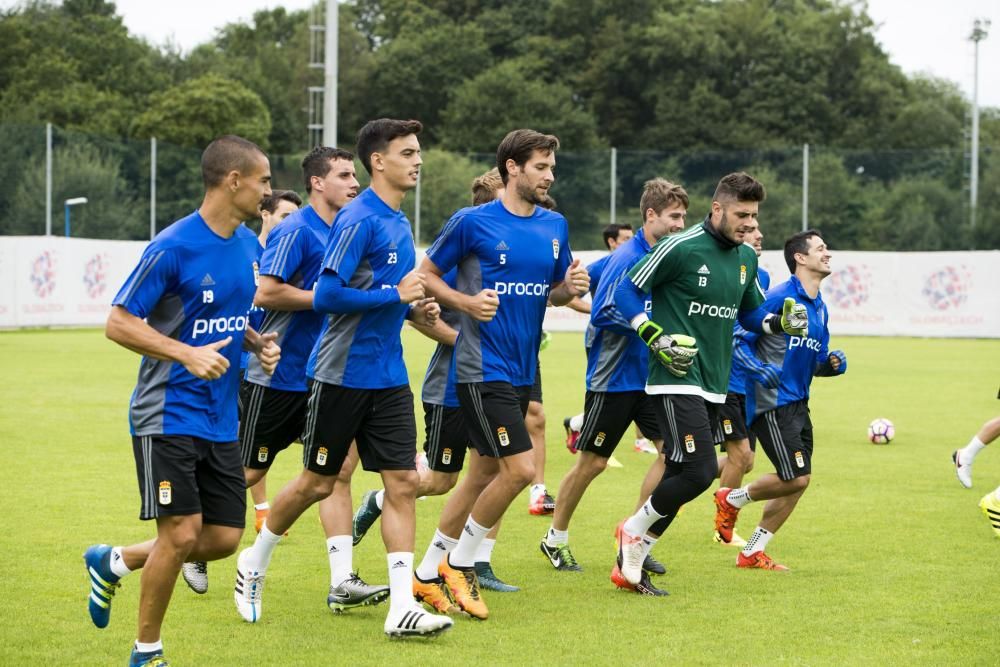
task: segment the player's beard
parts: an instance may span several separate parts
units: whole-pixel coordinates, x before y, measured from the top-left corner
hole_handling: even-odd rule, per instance
[[[544,202],[544,198],[547,192],[540,192],[538,188],[524,182],[519,179],[516,185],[516,192],[521,199],[535,205],[540,205]]]
[[[729,241],[733,243],[743,243],[743,239],[747,236],[744,232],[743,238],[736,238],[737,228],[730,227],[729,220],[726,211],[723,210],[719,228],[720,234]]]

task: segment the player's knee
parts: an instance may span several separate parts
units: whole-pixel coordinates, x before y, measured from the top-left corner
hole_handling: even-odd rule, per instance
[[[329,496],[333,491],[337,478],[334,476],[329,476],[314,474],[309,474],[300,478],[299,491],[310,503],[318,502]]]
[[[791,483],[795,492],[801,492],[806,490],[809,485],[810,481],[811,475],[803,475],[793,479]]]
[[[522,489],[532,482],[534,476],[535,468],[533,459],[528,451],[527,455],[520,455],[511,457],[507,462],[504,473],[509,484]]]
[[[607,467],[608,463],[608,459],[604,457],[584,452],[581,456],[578,462],[582,472],[588,477],[593,478],[602,473]]]
[[[421,480],[418,492],[421,495],[428,495],[432,496],[443,495],[452,489],[457,482],[458,477],[457,473],[451,473],[431,472],[427,478]]]
[[[751,455],[747,460],[745,464],[743,469],[745,474],[749,473],[753,470],[754,466],[754,457]]]
[[[702,490],[707,489],[714,481],[718,473],[718,464],[716,459],[713,457],[705,460],[702,465],[694,466],[687,469],[683,474],[692,485]]]

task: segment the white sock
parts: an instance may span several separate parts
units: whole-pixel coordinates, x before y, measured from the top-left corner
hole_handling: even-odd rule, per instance
[[[259,511],[262,510],[269,510],[270,506],[268,501],[264,501],[264,502],[257,504],[254,505],[255,510]]]
[[[758,526],[753,533],[742,551],[745,556],[749,556],[757,552],[761,552],[765,550],[768,543],[773,536],[771,532]]]
[[[644,536],[652,525],[657,521],[666,517],[653,509],[650,497],[635,514],[627,519],[622,529],[629,534],[635,536]]]
[[[261,530],[256,539],[248,554],[246,565],[250,570],[255,570],[261,572],[265,572],[269,565],[275,548],[283,536],[274,533],[270,531],[265,520],[262,526]]]
[[[375,497],[376,504],[379,510],[383,510],[383,506],[385,493],[384,489],[380,489],[382,490],[377,491]]]
[[[570,418],[569,424],[571,430],[578,432],[582,430],[584,419],[584,413],[581,413]]]
[[[338,586],[351,576],[353,561],[352,556],[353,540],[352,535],[340,535],[327,538],[326,542],[330,566],[331,586]]]
[[[646,556],[650,553],[653,546],[657,543],[658,539],[648,535],[644,535],[642,539],[643,549],[643,555],[644,561]]]
[[[568,530],[564,531],[557,530],[551,525],[546,535],[546,544],[550,547],[557,547],[568,543]]]
[[[966,465],[972,464],[977,454],[987,446],[975,435],[966,446],[959,451],[960,462]]]
[[[730,504],[739,509],[741,509],[752,501],[748,491],[749,485],[748,485],[741,488],[733,489],[727,494],[726,499]]]
[[[481,562],[490,563],[492,552],[496,543],[495,539],[484,538],[476,552],[475,562]]]
[[[458,540],[452,538],[443,534],[440,530],[436,530],[435,534],[429,545],[421,562],[416,571],[416,576],[423,581],[429,581],[438,577],[438,567],[444,557],[448,555],[458,545]]]
[[[413,595],[413,552],[393,552],[387,554],[387,559],[389,575],[390,599],[390,611],[410,608],[416,604]]]
[[[135,650],[140,653],[147,653],[157,651],[162,651],[162,640],[158,640],[150,643],[142,643],[136,640],[135,645]]]
[[[111,571],[120,579],[133,572],[127,567],[122,551],[123,547],[114,547],[112,550],[109,561]]]
[[[468,568],[474,565],[476,552],[480,544],[491,527],[484,527],[477,523],[470,514],[457,545],[449,556],[449,563],[454,567]]]
[[[546,488],[544,484],[533,484],[530,489],[529,496],[530,500],[533,501],[538,498],[542,496],[547,492]]]

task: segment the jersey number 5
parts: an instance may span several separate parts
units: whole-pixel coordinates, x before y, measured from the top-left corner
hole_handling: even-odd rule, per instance
[[[506,254],[502,252],[499,256],[499,263],[502,265],[506,264]]]

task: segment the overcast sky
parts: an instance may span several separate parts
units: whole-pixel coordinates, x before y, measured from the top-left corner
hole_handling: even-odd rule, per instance
[[[968,98],[972,98],[974,50],[969,38],[974,17],[992,18],[991,36],[980,42],[979,100],[981,105],[1000,106],[1000,0],[868,0],[869,13],[879,27],[876,34],[891,60],[909,74],[923,72],[958,83]],[[154,2],[150,0],[117,0],[118,9],[130,31],[158,45],[171,40],[186,51],[210,39],[216,29],[230,22],[250,19],[255,10],[280,6],[290,9],[304,9],[313,3],[309,0],[172,0],[168,2]],[[18,3],[14,0],[0,0],[0,6],[8,8]]]

